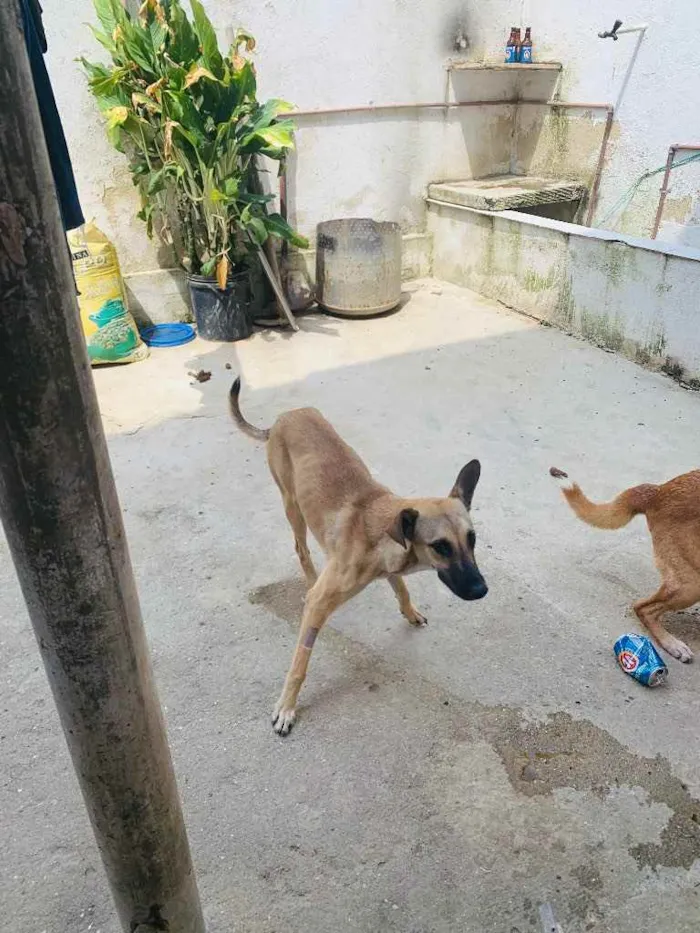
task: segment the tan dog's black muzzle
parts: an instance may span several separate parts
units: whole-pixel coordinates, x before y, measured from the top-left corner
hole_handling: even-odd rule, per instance
[[[472,601],[484,598],[488,592],[488,586],[475,563],[467,561],[454,561],[446,568],[438,571],[438,577],[455,595],[464,600]]]

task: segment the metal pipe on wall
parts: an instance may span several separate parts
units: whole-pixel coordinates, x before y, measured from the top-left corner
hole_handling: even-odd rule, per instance
[[[614,118],[614,107],[609,107],[606,115],[606,119],[599,156],[591,189],[585,223],[587,227],[591,227],[597,205],[601,181],[610,137]]]
[[[671,172],[677,152],[682,151],[700,151],[700,144],[674,144],[669,148],[660,194],[652,232],[651,239],[656,239],[659,229],[668,192],[668,184]]]
[[[382,111],[395,111],[429,109],[453,109],[486,106],[512,106],[521,104],[547,106],[562,109],[579,109],[586,110],[603,109],[608,110],[612,107],[609,103],[591,102],[564,102],[545,99],[510,98],[501,100],[449,101],[416,102],[357,105],[290,111],[279,116],[295,119],[354,113],[370,113]]]
[[[164,723],[154,681],[124,529],[77,307],[75,288],[17,3],[0,3],[0,232],[0,514],[46,672],[124,933],[204,933],[204,923]]]

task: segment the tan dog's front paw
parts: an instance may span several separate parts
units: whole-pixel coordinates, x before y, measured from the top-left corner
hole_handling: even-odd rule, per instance
[[[296,712],[295,708],[285,708],[278,703],[274,710],[272,717],[272,722],[275,733],[285,737],[291,730],[294,724],[296,716]]]
[[[404,613],[404,616],[411,625],[418,627],[422,627],[428,624],[428,619],[412,606],[407,613]]]
[[[662,646],[670,655],[684,663],[690,663],[693,659],[693,653],[687,645],[679,639],[669,634],[662,641],[660,640]]]

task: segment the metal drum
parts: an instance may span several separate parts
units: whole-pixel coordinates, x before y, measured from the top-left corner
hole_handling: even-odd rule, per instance
[[[332,314],[349,317],[370,317],[395,308],[401,300],[401,236],[398,223],[378,222],[366,218],[356,219],[340,219],[322,222],[317,225],[316,282],[318,304]]]

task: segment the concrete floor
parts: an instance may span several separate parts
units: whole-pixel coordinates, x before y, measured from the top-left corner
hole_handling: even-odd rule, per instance
[[[700,670],[669,660],[669,687],[648,691],[615,666],[611,645],[620,633],[638,628],[626,607],[655,588],[656,578],[643,521],[615,534],[592,530],[573,519],[546,471],[552,463],[572,471],[593,496],[608,497],[635,481],[658,481],[698,466],[700,399],[665,378],[528,320],[471,293],[431,281],[415,285],[404,308],[393,316],[366,322],[307,316],[300,334],[262,333],[238,346],[199,343],[153,354],[147,362],[95,373],[208,921],[212,933],[363,931],[517,933],[539,930],[538,905],[550,901],[565,933],[635,933],[639,930],[696,931],[700,912],[700,765],[698,757]],[[474,502],[479,556],[491,593],[476,605],[459,602],[430,573],[409,578],[414,601],[431,619],[427,630],[414,630],[400,618],[388,585],[377,583],[337,613],[318,641],[296,728],[285,741],[274,735],[268,719],[294,645],[302,592],[292,540],[260,447],[235,431],[226,414],[227,390],[235,371],[244,375],[243,411],[263,426],[286,406],[318,405],[384,481],[406,495],[447,493],[462,463],[477,455],[484,469]],[[11,933],[118,933],[112,906],[6,547],[0,542],[0,591],[2,679],[0,714],[0,836],[3,842],[0,915]],[[669,626],[693,647],[700,648],[698,610],[677,616]],[[194,385],[187,371],[210,369],[211,381]]]

